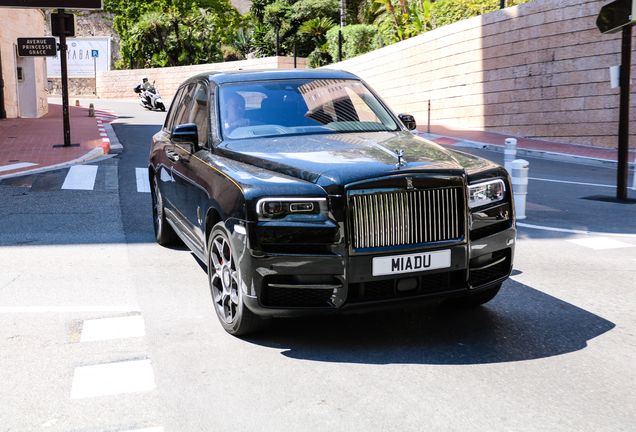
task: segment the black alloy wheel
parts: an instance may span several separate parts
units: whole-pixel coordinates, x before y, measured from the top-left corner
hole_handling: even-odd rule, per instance
[[[154,177],[152,183],[152,190],[151,197],[152,195],[154,229],[157,242],[164,247],[178,243],[179,239],[173,228],[166,220],[162,197],[156,177]]]
[[[261,319],[246,307],[243,301],[242,280],[230,240],[222,222],[220,222],[212,230],[208,246],[208,276],[212,298],[214,303],[216,313],[222,325],[227,332],[236,336],[244,335],[253,332],[261,327]]]

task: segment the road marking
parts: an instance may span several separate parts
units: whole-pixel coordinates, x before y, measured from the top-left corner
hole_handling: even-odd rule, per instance
[[[147,169],[141,168],[136,168],[136,172],[137,192],[148,193],[150,192],[150,185],[147,173]]]
[[[164,427],[162,426],[158,426],[160,427],[153,427],[149,428],[132,430],[123,432],[164,432]]]
[[[74,313],[107,312],[140,312],[139,306],[129,305],[116,305],[112,306],[53,306],[5,307],[0,307],[0,313]]]
[[[153,371],[150,360],[137,360],[107,364],[78,367],[75,370],[70,397],[72,399],[80,399],[140,392],[149,391],[156,388]]]
[[[636,247],[636,245],[631,244],[624,242],[612,239],[603,237],[593,237],[595,238],[578,239],[566,240],[569,242],[596,250],[602,250],[619,248]]]
[[[31,163],[16,163],[18,164],[13,164],[4,166],[0,166],[0,172],[5,171],[13,170],[37,165],[39,164]]]
[[[80,342],[87,342],[116,339],[132,338],[145,336],[145,327],[143,318],[139,315],[131,316],[85,320],[83,323]]]
[[[521,227],[542,230],[548,231],[569,233],[576,234],[594,235],[609,236],[619,237],[636,238],[636,234],[617,233],[599,232],[569,229],[559,228],[540,226],[518,222],[515,224],[519,227]]]
[[[80,190],[93,190],[97,173],[98,166],[92,165],[75,165],[70,168],[63,185],[62,184],[62,189]]]

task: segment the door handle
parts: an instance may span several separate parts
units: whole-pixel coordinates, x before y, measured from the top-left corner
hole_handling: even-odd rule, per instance
[[[178,162],[180,158],[178,154],[176,152],[168,150],[166,153],[167,158],[174,162]]]

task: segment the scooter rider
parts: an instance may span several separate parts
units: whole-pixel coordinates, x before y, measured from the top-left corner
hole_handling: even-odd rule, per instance
[[[153,88],[152,84],[148,81],[148,77],[147,76],[143,76],[142,79],[142,85],[144,89],[144,90],[149,91]]]
[[[148,81],[148,77],[146,76],[142,76],[142,86],[144,91],[147,92],[154,93],[154,86]],[[150,95],[146,94],[143,95],[146,99],[149,105],[152,106],[152,101]]]
[[[165,106],[162,100],[158,90],[154,83],[150,83],[147,76],[142,76],[142,83],[136,85],[133,89],[140,97],[140,102],[143,107],[151,110],[154,109],[158,109],[165,112]]]

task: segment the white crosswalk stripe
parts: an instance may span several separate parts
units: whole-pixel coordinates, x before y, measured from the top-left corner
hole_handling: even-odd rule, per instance
[[[83,323],[80,342],[88,342],[117,339],[133,338],[145,336],[145,326],[143,318],[139,315],[108,318],[85,320]]]
[[[80,399],[140,392],[149,391],[156,388],[153,369],[150,360],[136,360],[105,364],[79,367],[75,368],[70,397],[72,399]]]
[[[13,170],[21,168],[29,167],[38,165],[39,164],[31,163],[14,163],[16,164],[12,164],[4,166],[0,166],[0,172],[5,171]]]
[[[70,168],[63,185],[62,184],[62,189],[80,190],[93,190],[98,169],[98,166],[90,165],[75,165]]]
[[[150,193],[150,186],[147,169],[141,168],[136,168],[136,175],[137,191],[143,193]]]
[[[617,240],[609,238],[603,237],[593,237],[591,238],[566,240],[569,242],[576,244],[596,250],[601,250],[623,248],[635,247],[635,245]]]

